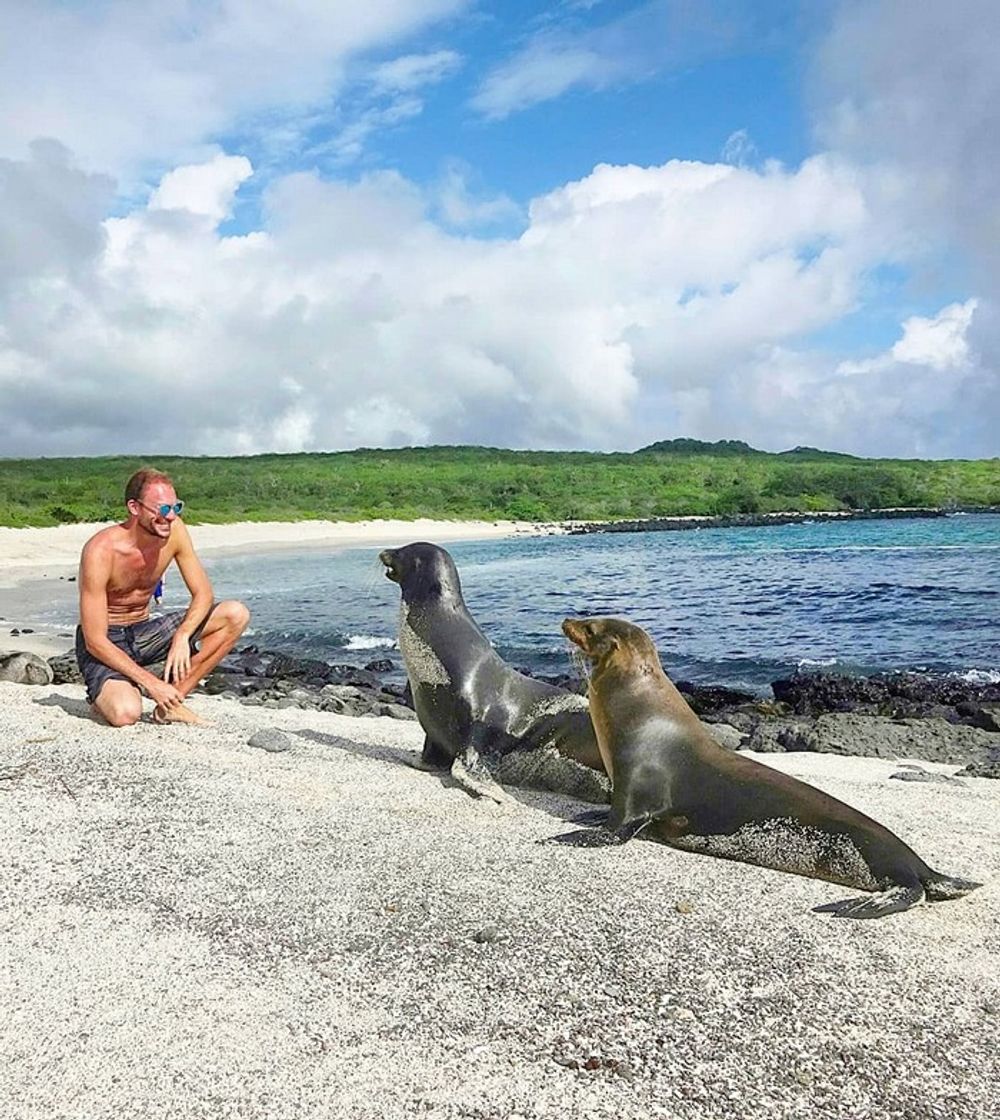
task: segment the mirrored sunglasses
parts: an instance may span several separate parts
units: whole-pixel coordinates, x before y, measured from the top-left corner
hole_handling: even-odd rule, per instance
[[[140,501],[138,503],[144,508],[165,518],[172,512],[179,517],[184,509],[184,502],[179,500],[173,504],[165,503],[154,507]]]

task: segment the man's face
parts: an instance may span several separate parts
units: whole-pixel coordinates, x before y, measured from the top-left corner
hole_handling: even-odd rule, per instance
[[[171,509],[166,516],[160,514],[159,507],[166,505],[173,506],[177,501],[175,490],[170,484],[155,482],[146,486],[139,501],[129,501],[129,509],[135,515],[139,527],[146,532],[163,540],[169,538],[172,524],[177,515]]]

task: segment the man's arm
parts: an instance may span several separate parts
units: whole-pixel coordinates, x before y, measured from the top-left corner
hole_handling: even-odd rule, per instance
[[[174,522],[170,542],[175,546],[174,559],[191,596],[191,603],[176,632],[166,659],[164,670],[164,680],[179,682],[189,674],[191,662],[190,641],[195,632],[211,612],[214,600],[212,585],[195,552],[187,527],[179,519]]]
[[[182,698],[175,688],[140,666],[108,639],[107,591],[111,575],[111,552],[102,541],[91,541],[83,549],[79,573],[80,617],[84,640],[88,652],[99,661],[123,675],[147,692],[154,701],[168,708],[181,702]]]

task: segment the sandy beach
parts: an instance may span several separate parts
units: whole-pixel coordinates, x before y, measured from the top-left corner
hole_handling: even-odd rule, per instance
[[[20,650],[48,657],[67,651],[73,638],[65,629],[39,626],[31,619],[37,608],[56,602],[64,606],[67,616],[75,614],[76,588],[74,581],[83,545],[103,524],[81,524],[44,528],[0,528],[0,651]],[[411,521],[377,520],[358,522],[307,521],[295,522],[245,522],[220,525],[191,525],[193,543],[202,556],[271,551],[335,550],[354,548],[379,549],[427,539],[440,543],[462,540],[480,540],[557,531],[555,526],[543,527],[531,522],[441,521],[419,519]],[[25,624],[32,632],[23,634]],[[12,628],[22,632],[11,636]]]
[[[943,786],[891,780],[893,761],[796,754],[762,759],[855,804],[896,831],[935,867],[986,883],[965,900],[928,905],[876,922],[851,922],[813,914],[810,907],[852,894],[836,886],[637,842],[618,849],[575,849],[545,844],[581,806],[563,797],[516,791],[510,806],[475,801],[447,781],[403,765],[422,743],[416,723],[291,710],[262,710],[197,695],[191,705],[217,724],[212,730],[142,724],[121,732],[89,720],[81,688],[0,685],[0,914],[3,988],[0,1032],[6,1115],[21,1120],[122,1117],[392,1118],[807,1117],[986,1120],[1000,1084],[996,1035],[1000,1007],[1000,783],[974,779]],[[291,749],[271,754],[247,744],[258,728],[284,729]]]
[[[215,724],[209,729],[141,724],[119,731],[92,721],[80,686],[0,686],[0,946],[0,1061],[7,1077],[5,1114],[20,1120],[241,1116],[272,1120],[418,1117],[512,1119],[806,1117],[986,1120],[1000,1082],[995,1040],[1000,1007],[1000,782],[969,778],[947,785],[892,780],[896,761],[795,753],[759,757],[846,800],[892,828],[935,868],[985,883],[965,900],[929,905],[876,922],[850,922],[814,914],[810,908],[854,893],[836,886],[636,842],[619,849],[576,849],[545,843],[586,807],[565,797],[515,790],[506,806],[472,799],[448,780],[410,768],[424,737],[416,722],[256,706],[196,694],[190,705]],[[60,596],[73,604],[78,550],[96,526],[0,532],[0,647],[62,653],[68,632],[11,636],[19,611]],[[194,526],[199,551],[372,547],[420,539],[472,539],[538,530],[514,523],[372,523]],[[261,730],[284,731],[289,749],[271,753],[249,743]],[[952,774],[957,767],[921,763],[926,770]]]

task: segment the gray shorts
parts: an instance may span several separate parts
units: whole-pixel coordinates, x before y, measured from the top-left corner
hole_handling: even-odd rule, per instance
[[[187,611],[175,611],[129,625],[108,626],[108,639],[140,666],[146,667],[164,659]],[[93,704],[107,680],[130,680],[126,676],[95,658],[86,648],[82,627],[77,625],[75,649],[78,663],[86,685],[88,701]],[[195,652],[210,611],[190,640],[191,652]]]

